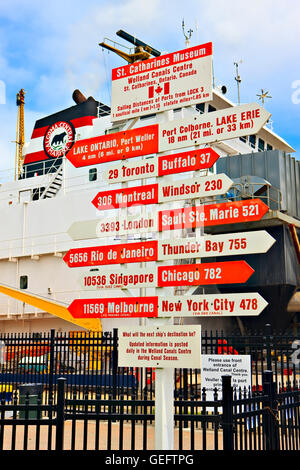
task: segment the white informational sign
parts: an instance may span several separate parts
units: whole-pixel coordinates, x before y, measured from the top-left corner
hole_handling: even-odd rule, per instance
[[[157,283],[157,268],[140,268],[131,266],[127,269],[122,267],[103,267],[99,270],[87,271],[81,275],[79,280],[83,290],[94,290],[112,288],[126,289],[129,288],[156,287]]]
[[[231,383],[233,388],[242,389],[251,387],[251,355],[223,354],[208,355],[204,354],[201,357],[201,390],[204,386],[206,390],[206,397],[208,401],[214,400],[214,392],[216,388],[218,392],[218,399],[221,399],[222,389],[222,376],[228,375],[231,376]],[[210,411],[214,409],[211,407]]]
[[[171,239],[159,240],[158,247],[158,260],[186,259],[193,258],[199,258],[247,254],[266,253],[275,242],[275,239],[266,231],[260,231],[233,233],[209,236],[205,236],[197,238]]]
[[[246,293],[213,294],[174,296],[158,296],[158,317],[207,317],[242,316],[258,316],[261,312],[268,304],[260,294],[253,292]]]
[[[169,325],[167,326],[144,326],[121,328],[118,329],[119,339],[119,367],[134,367],[199,368],[201,359],[201,326]]]
[[[154,177],[158,177],[158,157],[154,157],[152,158],[135,161],[125,161],[120,164],[112,166],[106,169],[103,174],[103,178],[109,183],[117,183],[141,179]]]
[[[112,70],[111,120],[115,121],[129,119],[135,117],[200,103],[212,100],[212,42],[183,50],[116,68]]]
[[[212,174],[208,176],[196,177],[183,180],[173,181],[167,182],[166,178],[164,181],[158,183],[158,199],[159,203],[171,202],[180,200],[201,198],[204,197],[221,195],[227,192],[234,182],[225,174]]]
[[[159,124],[159,151],[163,152],[175,149],[187,147],[231,139],[257,133],[266,123],[272,115],[257,103],[252,103],[232,107],[222,110],[212,112],[191,117],[190,119],[175,120]]]
[[[101,218],[75,222],[70,226],[67,232],[70,237],[74,240],[94,239],[99,238],[114,237],[124,235],[131,235],[139,233],[153,233],[158,231],[158,213],[153,211],[145,214],[129,215],[125,217],[121,214],[116,212],[116,216],[114,217]]]

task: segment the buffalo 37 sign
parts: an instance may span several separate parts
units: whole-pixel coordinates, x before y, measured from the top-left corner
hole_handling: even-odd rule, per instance
[[[208,43],[154,58],[112,69],[112,78],[111,120],[116,121],[187,106],[212,100],[212,43]]]

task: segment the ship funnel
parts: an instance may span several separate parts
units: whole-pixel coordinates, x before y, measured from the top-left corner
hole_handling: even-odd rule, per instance
[[[80,90],[76,89],[77,90],[74,90],[72,97],[76,104],[80,104],[87,101],[87,98],[82,94]]]

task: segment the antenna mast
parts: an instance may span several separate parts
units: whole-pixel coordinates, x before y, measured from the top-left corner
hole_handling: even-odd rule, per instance
[[[190,39],[192,35],[193,31],[194,30],[190,29],[186,32],[185,31],[185,24],[183,19],[182,21],[182,30],[185,37],[185,46],[188,47],[189,47],[190,43]]]
[[[241,59],[239,62],[234,62],[234,64],[236,68],[236,74],[235,79],[237,83],[238,97],[238,103],[240,106],[240,88],[241,78],[239,74],[239,64],[243,63]]]

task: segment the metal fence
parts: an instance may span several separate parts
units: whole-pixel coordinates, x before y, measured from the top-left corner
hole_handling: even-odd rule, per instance
[[[116,400],[120,395],[129,396],[133,394],[143,397],[146,390],[148,399],[154,399],[155,383],[155,369],[118,368],[118,331],[100,334],[92,333],[57,333],[53,330],[46,334],[0,334],[0,345],[4,345],[4,363],[0,364],[0,397],[4,394],[8,400],[21,384],[43,384],[45,404],[53,391],[55,391],[58,377],[65,377],[67,394],[71,395],[75,389],[82,396],[88,390],[91,394],[97,388],[104,397],[109,392]],[[293,387],[299,378],[299,361],[298,357],[299,341],[294,335],[274,334],[269,324],[264,331],[245,335],[214,331],[202,331],[202,354],[245,354],[251,356],[252,388],[258,391],[262,389],[262,375],[265,370],[272,370],[277,384],[282,388]],[[199,396],[201,383],[201,371],[197,369],[174,369],[175,387],[175,398],[186,399]]]
[[[5,344],[5,360],[0,369],[0,449],[14,450],[19,449],[122,450],[145,450],[154,448],[155,400],[155,369],[118,368],[118,331],[99,335],[84,333],[72,334],[52,333],[37,335],[0,335],[0,344]],[[220,332],[202,332],[202,354],[248,354],[251,358],[252,384],[250,388],[236,389],[230,381],[230,377],[223,377],[222,390],[214,390],[213,399],[207,400],[207,390],[201,386],[201,371],[193,369],[174,369],[174,393],[175,447],[179,450],[266,450],[271,449],[298,450],[300,446],[300,402],[299,367],[295,345],[299,343],[293,335],[276,335],[267,324],[265,331],[245,336]]]

